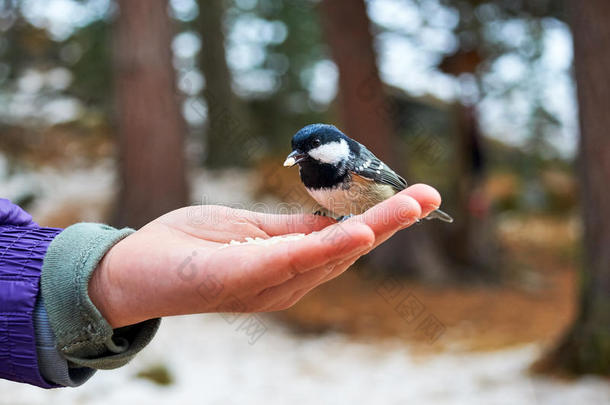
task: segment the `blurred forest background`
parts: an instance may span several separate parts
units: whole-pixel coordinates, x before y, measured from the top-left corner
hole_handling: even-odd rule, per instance
[[[297,171],[281,168],[292,135],[303,125],[316,122],[333,123],[366,146],[411,181],[428,183],[442,191],[444,208],[458,220],[452,225],[428,223],[400,233],[342,277],[310,294],[299,305],[275,317],[296,331],[317,334],[336,332],[367,338],[395,337],[439,351],[455,344],[472,349],[496,349],[534,342],[544,348],[533,370],[565,374],[610,374],[610,262],[604,243],[610,239],[610,198],[607,190],[609,141],[604,139],[610,95],[610,31],[607,27],[610,8],[603,0],[576,2],[545,0],[181,0],[159,1],[133,0],[0,0],[0,194],[29,209],[43,225],[62,226],[85,220],[137,227],[174,208],[199,203],[219,203],[273,212],[279,202],[289,202],[308,211],[313,206],[298,181]],[[403,288],[409,291],[412,305],[402,310],[387,298]],[[578,183],[582,185],[584,207],[579,206]],[[585,163],[575,170],[579,149]],[[432,313],[427,324],[416,318]],[[580,99],[582,126],[577,120]]]

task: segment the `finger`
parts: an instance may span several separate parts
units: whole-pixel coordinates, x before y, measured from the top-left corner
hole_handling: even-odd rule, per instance
[[[328,227],[319,232],[313,232],[298,240],[280,242],[273,245],[245,245],[231,246],[214,252],[219,255],[218,260],[231,263],[234,275],[245,282],[254,284],[251,287],[265,288],[280,284],[300,274],[355,254],[370,249],[375,239],[374,234],[368,226],[357,222],[349,224],[336,224]]]
[[[284,215],[259,213],[246,211],[246,217],[270,236],[282,235],[294,233],[303,233],[308,234],[312,232],[319,231],[337,222],[335,220],[328,217],[310,214],[300,214]]]
[[[432,187],[424,184],[414,184],[399,194],[405,194],[415,199],[419,204],[421,208],[421,218],[425,217],[431,212],[439,208],[441,204],[441,197],[438,191]]]
[[[299,275],[279,285],[266,289],[259,294],[259,297],[264,299],[263,310],[272,310],[269,308],[275,308],[282,309],[291,306],[312,290],[320,285],[337,277],[347,270],[356,260],[361,257],[363,252],[362,252],[346,259],[326,265]]]
[[[346,224],[353,222],[358,222],[363,223],[370,227],[374,233],[376,238],[376,244],[378,238],[384,237],[412,224],[420,218],[421,212],[421,208],[418,202],[412,197],[404,193],[400,193],[371,208],[362,214],[351,218],[344,222]]]
[[[328,266],[324,271],[320,271],[317,278],[304,287],[298,288],[296,291],[292,290],[287,290],[288,295],[284,294],[287,298],[279,300],[278,309],[284,309],[293,305],[314,289],[323,284],[337,277],[345,272],[361,255],[358,255],[357,257],[349,259],[335,265]]]
[[[369,252],[367,251],[362,254],[355,255],[348,258],[335,265],[333,269],[321,280],[319,284],[325,283],[341,275],[347,270],[362,256]]]
[[[320,284],[323,279],[335,268],[335,265],[327,265],[299,274],[293,278],[281,284],[267,288],[257,294],[257,300],[261,311],[268,311],[272,310],[283,309],[292,304],[295,297],[300,297]]]
[[[265,252],[261,259],[262,264],[270,268],[276,267],[283,276],[284,281],[298,274],[342,259],[368,249],[373,245],[375,238],[373,233],[369,227],[360,223],[344,224],[340,223],[330,226],[319,232],[312,233],[297,241],[281,243],[274,245],[275,249]]]

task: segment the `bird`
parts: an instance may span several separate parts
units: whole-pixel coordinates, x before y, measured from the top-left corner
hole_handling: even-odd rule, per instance
[[[325,124],[310,124],[297,131],[291,141],[292,151],[283,163],[285,167],[299,166],[300,178],[307,191],[322,208],[314,214],[334,217],[340,221],[361,213],[407,188],[407,181],[360,143],[350,138],[333,125]],[[425,219],[438,219],[445,222],[452,223],[454,219],[448,214],[438,209],[429,214]]]

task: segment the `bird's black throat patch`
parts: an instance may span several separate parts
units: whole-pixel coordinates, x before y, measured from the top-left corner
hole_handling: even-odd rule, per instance
[[[312,189],[331,188],[336,186],[344,181],[348,175],[347,171],[344,169],[331,164],[321,163],[311,159],[309,159],[300,163],[300,176],[305,187]]]

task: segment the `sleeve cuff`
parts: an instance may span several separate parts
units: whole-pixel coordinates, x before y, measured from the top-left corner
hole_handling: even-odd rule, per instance
[[[61,354],[55,345],[55,338],[53,332],[49,323],[47,313],[40,296],[36,303],[34,314],[34,320],[36,339],[36,347],[38,359],[39,370],[43,378],[51,383],[66,387],[76,387],[81,385],[91,378],[96,371],[95,369],[84,367],[69,367],[68,362]]]
[[[49,246],[44,261],[41,279],[41,291],[49,322],[56,339],[56,347],[71,367],[87,367],[97,369],[111,369],[120,367],[127,363],[152,340],[160,324],[160,319],[154,319],[113,330],[89,298],[88,293],[88,283],[99,262],[110,248],[135,231],[127,228],[119,230],[103,224],[79,223],[67,228],[57,236]]]

